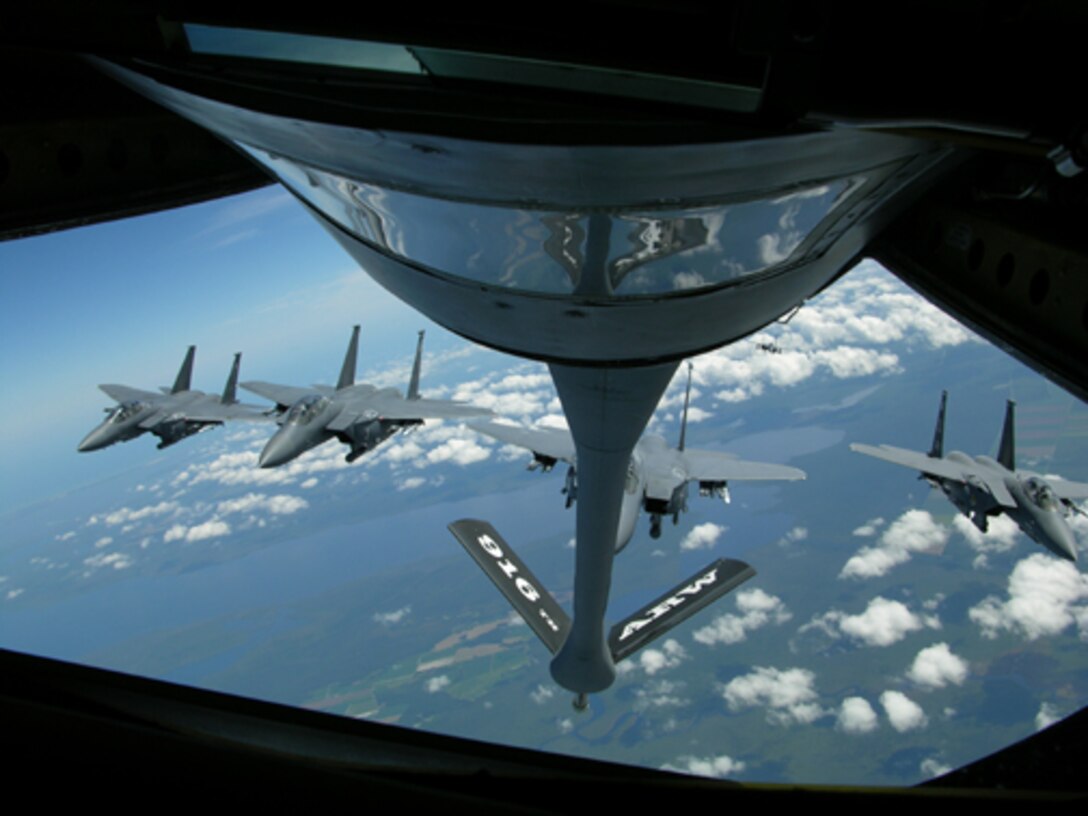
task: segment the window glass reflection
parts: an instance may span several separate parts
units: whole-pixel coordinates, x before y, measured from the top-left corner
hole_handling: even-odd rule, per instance
[[[593,214],[494,206],[424,197],[357,181],[239,144],[301,197],[343,228],[378,249],[442,273],[487,284],[543,294],[578,294],[594,296],[651,296],[720,285],[807,257],[806,242],[819,226],[861,187],[864,177],[856,176],[813,185],[773,197],[679,210],[643,210]]]
[[[128,420],[140,413],[146,406],[142,403],[138,401],[129,401],[119,405],[114,409],[109,418],[110,423],[119,424]]]
[[[292,406],[287,415],[286,422],[292,425],[306,425],[313,421],[315,417],[322,413],[329,403],[328,398],[317,395],[311,395],[301,399]]]

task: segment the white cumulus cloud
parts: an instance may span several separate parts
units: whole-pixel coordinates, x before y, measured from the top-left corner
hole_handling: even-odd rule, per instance
[[[102,520],[106,525],[114,526],[129,523],[147,518],[172,512],[178,507],[177,503],[172,501],[164,501],[155,505],[151,505],[136,509],[124,507],[105,515]]]
[[[530,692],[530,697],[535,704],[542,705],[555,696],[555,687],[549,686],[543,684],[539,684],[536,689]]]
[[[987,532],[983,533],[966,517],[958,513],[952,520],[953,528],[964,537],[969,545],[977,554],[972,565],[977,569],[988,566],[988,554],[1005,552],[1013,548],[1019,540],[1020,530],[1015,521],[1003,514],[988,519]]]
[[[177,540],[192,542],[228,535],[231,531],[230,524],[217,518],[191,527],[181,524],[174,524],[163,535],[164,542],[169,542]]]
[[[948,685],[962,685],[966,679],[969,671],[968,662],[951,652],[947,643],[941,642],[920,650],[907,673],[908,678],[919,685],[931,688],[942,688]]]
[[[634,708],[638,711],[644,711],[651,708],[661,708],[687,705],[690,701],[680,695],[684,687],[683,683],[660,678],[652,680],[646,680],[636,688]]]
[[[1021,635],[1029,640],[1058,633],[1071,626],[1076,628],[1081,639],[1088,639],[1088,577],[1078,571],[1075,565],[1037,552],[1017,563],[1008,580],[1008,599],[1003,601],[995,596],[989,596],[968,611],[970,619],[980,626],[983,636],[993,639],[1002,631]]]
[[[702,757],[688,756],[679,758],[676,764],[669,763],[664,765],[661,769],[712,778],[724,778],[743,773],[746,767],[745,763],[723,754],[718,756]]]
[[[920,770],[923,775],[928,778],[934,778],[950,772],[953,768],[934,757],[928,757],[920,763]]]
[[[753,707],[766,707],[768,723],[785,725],[810,723],[829,713],[818,704],[814,673],[807,669],[797,668],[782,670],[772,667],[756,667],[753,672],[734,678],[724,687],[723,696],[731,710],[740,710]]]
[[[309,503],[305,499],[287,494],[279,494],[271,496],[251,492],[244,496],[219,502],[217,509],[218,515],[227,515],[235,513],[254,513],[262,511],[278,515],[292,514],[309,507]]]
[[[948,529],[936,522],[928,512],[912,508],[897,519],[882,533],[876,546],[864,547],[848,560],[841,571],[839,577],[862,579],[883,576],[893,568],[908,561],[916,553],[942,553],[949,536]]]
[[[1062,716],[1059,712],[1058,708],[1053,704],[1045,701],[1041,703],[1040,708],[1035,717],[1035,727],[1038,732],[1061,720]]]
[[[398,623],[406,617],[411,611],[411,605],[392,611],[375,613],[372,617],[374,621],[383,625],[389,625]]]
[[[713,548],[722,534],[728,529],[724,526],[709,522],[695,526],[682,540],[680,544],[680,550],[696,550]]]
[[[744,641],[749,633],[771,623],[782,624],[793,617],[780,598],[757,588],[737,593],[736,604],[740,614],[730,613],[718,616],[709,624],[695,631],[692,636],[697,642],[710,646],[721,643],[730,644]]]
[[[859,537],[871,537],[875,535],[879,529],[886,523],[882,517],[877,517],[868,521],[854,530],[852,534]]]
[[[663,644],[661,650],[650,648],[645,649],[638,654],[638,665],[649,675],[653,675],[660,671],[677,667],[688,654],[676,639],[669,638]]]
[[[836,727],[846,733],[858,734],[871,732],[879,726],[878,717],[871,705],[866,699],[858,696],[852,696],[844,699],[837,716]]]
[[[888,646],[901,640],[910,632],[922,629],[925,624],[922,618],[914,613],[903,603],[878,596],[871,600],[865,611],[856,615],[842,615],[837,624],[842,632],[870,646]]]
[[[446,675],[440,675],[440,676],[429,678],[425,684],[425,690],[429,693],[435,693],[449,686],[451,682],[450,678]]]
[[[893,728],[901,733],[923,728],[928,724],[928,720],[922,708],[916,703],[901,692],[889,689],[881,694],[880,701]]]
[[[134,562],[131,557],[125,554],[117,552],[111,553],[99,553],[84,560],[85,564],[93,568],[110,567],[116,570],[126,569],[132,566]]]
[[[213,519],[203,523],[190,527],[186,534],[186,540],[190,542],[196,541],[228,535],[231,531],[231,527],[227,522],[217,519]]]

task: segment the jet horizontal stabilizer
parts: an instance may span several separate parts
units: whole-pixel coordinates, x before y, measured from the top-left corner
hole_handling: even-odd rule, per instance
[[[755,575],[756,571],[747,563],[732,559],[719,559],[667,592],[611,628],[608,642],[613,661],[618,663],[726,594]]]
[[[510,546],[490,524],[482,520],[463,519],[448,525],[449,529],[553,655],[561,647],[570,629],[570,618],[512,550]]]

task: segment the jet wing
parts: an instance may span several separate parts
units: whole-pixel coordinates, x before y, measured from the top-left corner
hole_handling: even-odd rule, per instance
[[[239,411],[236,405],[226,406],[215,404],[207,405],[183,406],[172,409],[168,407],[157,411],[139,423],[139,427],[146,430],[152,430],[161,423],[173,419],[183,420],[191,423],[220,424],[229,419],[252,419],[256,421],[261,421],[269,418],[245,409]]]
[[[468,424],[473,429],[507,444],[513,444],[549,458],[574,464],[575,454],[575,446],[569,430],[548,428],[540,429],[531,429],[492,422],[477,422]]]
[[[160,410],[147,417],[138,424],[139,428],[146,430],[152,429],[169,417],[171,412]]]
[[[195,406],[182,408],[179,413],[185,418],[193,421],[212,422],[221,422],[225,420],[239,420],[263,422],[268,421],[275,421],[263,407],[241,403],[223,404],[215,397],[209,397],[208,402]]]
[[[281,385],[258,381],[248,381],[239,384],[242,388],[274,402],[279,406],[286,408],[292,405],[300,399],[315,393],[313,389]]]
[[[707,481],[801,480],[806,478],[805,472],[797,468],[776,464],[746,461],[721,452],[693,450],[680,451],[690,480]]]
[[[1057,496],[1062,499],[1071,501],[1088,499],[1088,484],[1069,481],[1063,479],[1053,478],[1048,478],[1047,482]]]
[[[145,401],[156,401],[162,398],[161,394],[116,384],[100,384],[98,387],[112,399],[120,403],[136,400]]]
[[[479,407],[468,404],[445,400],[380,398],[374,398],[373,407],[383,419],[401,420],[424,419],[466,419],[493,416],[494,412],[489,409]]]
[[[948,459],[931,457],[925,454],[887,445],[874,446],[852,443],[851,450],[912,469],[926,475],[962,483],[972,483],[986,487],[996,502],[1005,507],[1016,507],[1017,503],[1005,485],[1003,480],[993,473],[980,467],[972,467],[964,463]]]

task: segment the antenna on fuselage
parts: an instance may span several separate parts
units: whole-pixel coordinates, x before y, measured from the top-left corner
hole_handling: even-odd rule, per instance
[[[417,348],[414,361],[407,392],[407,399],[413,400],[419,398],[419,386],[423,345],[425,332],[423,329],[418,332]]]
[[[1003,430],[998,452],[998,462],[1010,471],[1015,471],[1015,434],[1014,430],[1015,420],[1015,401],[1009,399],[1007,404]]]
[[[947,396],[947,391],[942,391],[940,406],[933,441],[929,455],[932,458],[943,458],[943,443],[945,419]]]
[[[356,365],[360,327],[359,325],[354,325],[352,335],[344,360],[337,386],[337,391],[352,386],[355,380]]]
[[[187,352],[170,393],[176,394],[185,391],[191,390],[191,378],[194,361],[195,351],[195,344],[188,347]]]
[[[688,374],[682,418],[678,450],[682,452],[685,448],[686,428],[689,408],[691,384],[692,380],[692,363],[688,360]]]

